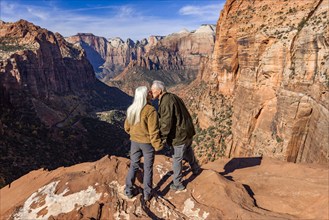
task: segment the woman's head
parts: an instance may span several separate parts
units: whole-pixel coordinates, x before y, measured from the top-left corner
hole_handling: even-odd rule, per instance
[[[146,86],[141,86],[137,88],[136,87],[134,99],[132,105],[130,105],[127,111],[127,119],[129,124],[133,125],[139,122],[140,120],[140,115],[141,111],[143,108],[147,103],[148,94],[148,90]]]
[[[147,100],[148,90],[146,86],[139,86],[141,87],[137,87],[135,90],[134,100],[133,103],[138,102],[145,102]]]

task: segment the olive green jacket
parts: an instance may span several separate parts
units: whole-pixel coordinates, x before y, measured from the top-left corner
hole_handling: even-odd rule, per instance
[[[125,130],[130,136],[130,140],[131,140],[138,143],[149,143],[154,147],[156,151],[161,150],[163,147],[159,134],[159,130],[158,115],[155,108],[151,105],[150,104],[146,104],[142,110],[140,116],[140,122],[134,125],[129,124],[127,118],[125,121],[124,126]]]
[[[170,93],[164,93],[159,100],[159,105],[158,112],[159,116],[160,132],[160,136],[162,141],[166,141],[168,145],[173,146],[181,145],[185,143],[187,139],[191,139],[195,135],[195,131],[192,119],[183,101],[177,95]]]

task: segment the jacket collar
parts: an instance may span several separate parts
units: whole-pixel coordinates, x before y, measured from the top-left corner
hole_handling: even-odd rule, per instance
[[[160,105],[162,99],[167,93],[168,95],[168,92],[164,92],[160,98],[159,99],[158,105]]]

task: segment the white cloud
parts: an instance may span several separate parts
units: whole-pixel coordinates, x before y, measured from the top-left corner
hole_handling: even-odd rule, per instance
[[[117,7],[114,6],[100,6],[96,7],[92,7],[84,8],[79,8],[68,10],[65,11],[67,12],[72,12],[87,11],[95,10],[106,9],[113,9]]]
[[[123,7],[119,7],[119,12],[118,10],[117,16],[121,18],[131,17],[135,14],[135,10],[132,7],[128,6],[121,6]]]
[[[16,5],[5,2],[0,2],[1,4],[1,9],[2,11],[13,12],[13,10],[15,6]]]
[[[186,15],[193,16],[197,17],[202,20],[211,20],[216,19],[216,21],[219,17],[219,13],[222,8],[223,8],[223,4],[212,4],[210,5],[197,6],[189,5],[185,6],[180,9],[179,12],[182,15]]]
[[[37,9],[39,8],[33,8],[29,6],[26,7],[28,13],[32,16],[34,16],[41,19],[41,20],[45,20],[49,18],[48,13],[42,10],[43,9],[39,10]]]

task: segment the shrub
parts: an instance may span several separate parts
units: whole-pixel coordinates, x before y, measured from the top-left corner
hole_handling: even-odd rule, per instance
[[[297,28],[299,32],[302,28],[303,28],[306,23],[306,19],[304,18],[303,18],[300,23],[299,23]]]
[[[279,143],[283,142],[283,138],[282,140],[277,134],[276,137],[276,141]]]

